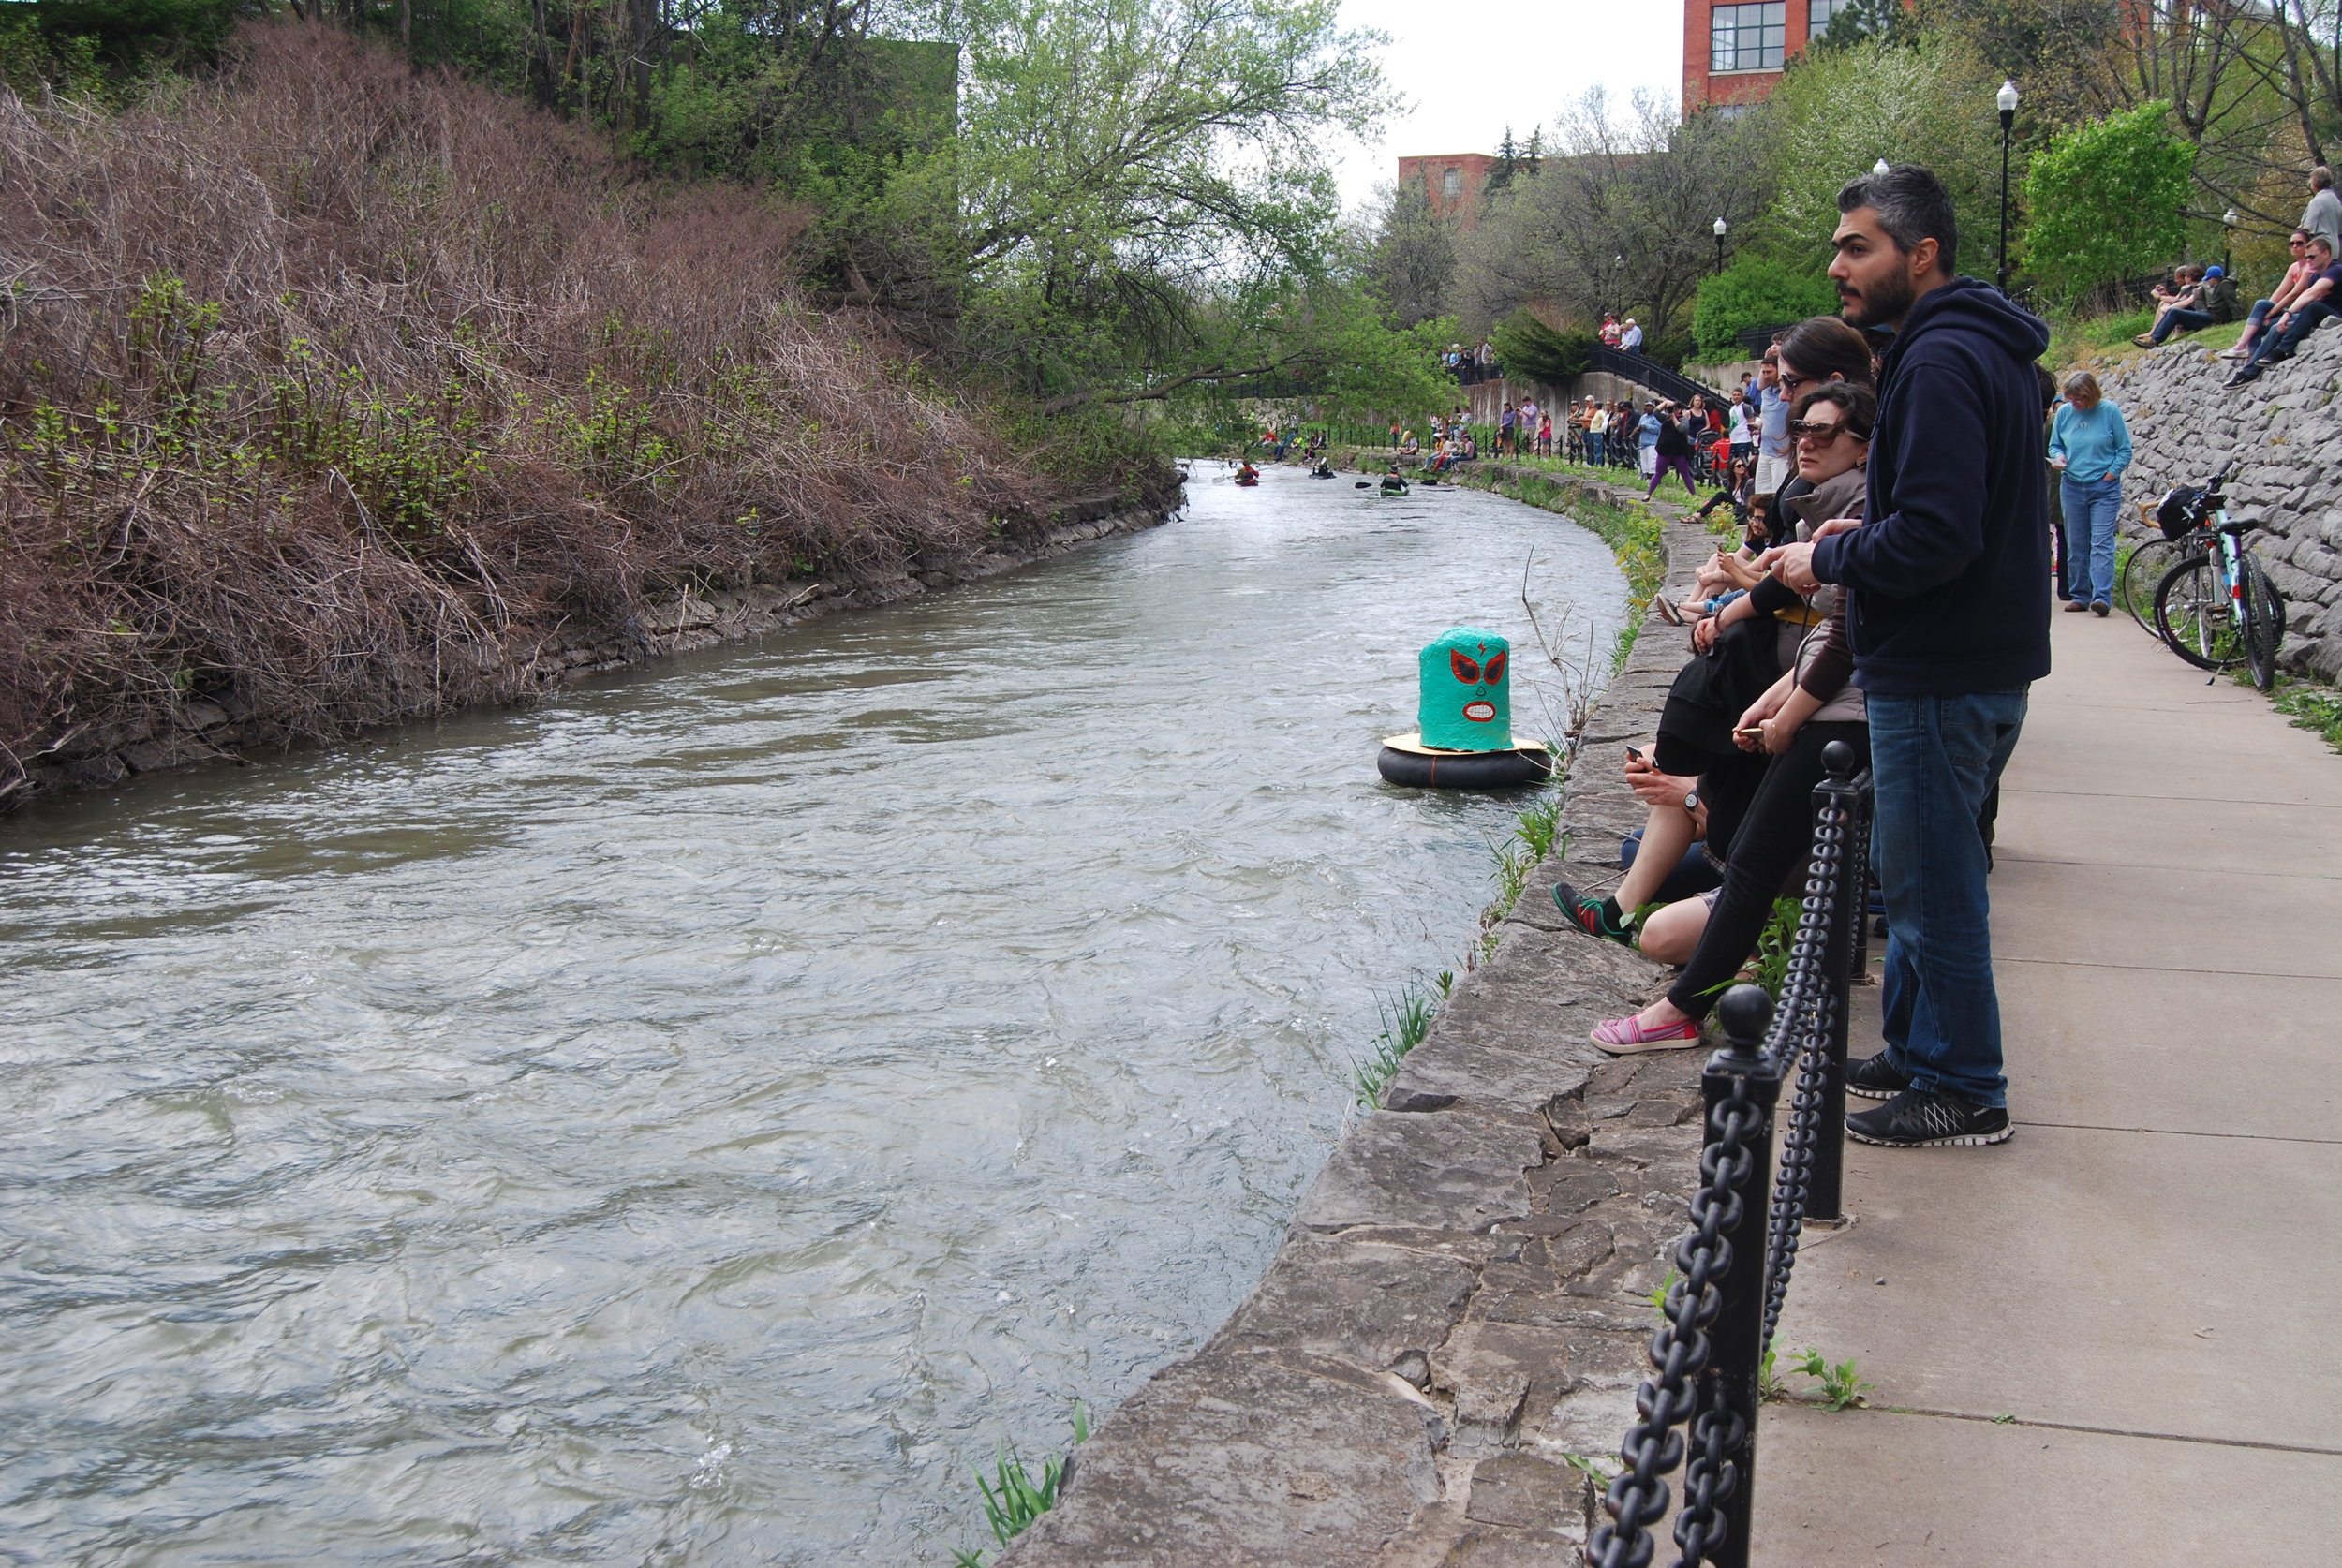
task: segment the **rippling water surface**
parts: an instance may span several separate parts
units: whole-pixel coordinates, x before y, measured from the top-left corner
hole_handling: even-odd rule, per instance
[[[1414,648],[1457,620],[1519,631],[1521,564],[1607,647],[1623,584],[1598,540],[1550,515],[1468,491],[1386,501],[1284,471],[1247,492],[1203,466],[1180,521],[1003,579],[606,681],[536,711],[466,718],[330,754],[164,778],[0,822],[0,1561],[32,1563],[924,1563],[979,1538],[971,1461],[1060,1442],[1075,1398],[1104,1408],[1209,1332],[1250,1285],[1342,1121],[1379,991],[1452,960],[1482,903],[1503,803],[1392,790],[1373,777],[1376,737],[1412,725]]]

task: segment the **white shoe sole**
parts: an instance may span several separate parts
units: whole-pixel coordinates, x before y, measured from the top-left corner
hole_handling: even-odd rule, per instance
[[[1647,1053],[1691,1048],[1703,1043],[1699,1036],[1685,1039],[1670,1038],[1626,1044],[1608,1043],[1589,1035],[1590,1041],[1599,1050],[1614,1058]]]
[[[1952,1146],[1983,1146],[2007,1142],[2013,1136],[2014,1123],[1994,1132],[1964,1134],[1909,1143],[1867,1136],[1855,1129],[1849,1123],[1845,1130],[1847,1137],[1866,1145],[1896,1148],[1924,1148]]]

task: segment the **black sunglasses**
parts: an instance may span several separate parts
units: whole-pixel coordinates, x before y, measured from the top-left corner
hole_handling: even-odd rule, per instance
[[[1793,421],[1787,428],[1792,438],[1810,439],[1825,444],[1835,439],[1839,434],[1848,431],[1852,427],[1842,422],[1822,422]],[[1868,440],[1868,433],[1855,430],[1857,439]]]

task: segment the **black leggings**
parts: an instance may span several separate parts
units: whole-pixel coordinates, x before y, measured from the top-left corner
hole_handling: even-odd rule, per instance
[[[1726,879],[1696,952],[1668,995],[1668,1000],[1691,1018],[1705,1018],[1723,990],[1754,953],[1783,884],[1811,857],[1814,789],[1825,776],[1820,753],[1831,741],[1845,740],[1857,750],[1859,767],[1869,762],[1867,724],[1858,721],[1807,722],[1800,730],[1787,751],[1771,759],[1726,850]]]

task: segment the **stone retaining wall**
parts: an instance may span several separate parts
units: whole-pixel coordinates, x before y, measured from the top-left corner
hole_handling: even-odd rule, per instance
[[[1313,1568],[1332,1564],[1416,1568],[1575,1563],[1599,1500],[1572,1457],[1611,1456],[1629,1421],[1654,1316],[1651,1299],[1697,1181],[1697,1079],[1705,1052],[1677,1051],[1611,1061],[1586,1041],[1596,1020],[1638,1008],[1662,986],[1667,970],[1563,921],[1549,895],[1557,879],[1587,883],[1616,876],[1618,840],[1645,817],[1619,772],[1619,743],[1648,735],[1685,651],[1654,619],[1596,711],[1566,799],[1564,846],[1534,873],[1491,959],[1461,981],[1428,1038],[1405,1060],[1377,1110],[1344,1136],[1313,1183],[1258,1288],[1198,1352],[1155,1374],[1080,1447],[1060,1503],[1010,1546],[1001,1568]],[[1697,525],[1667,527],[1671,588],[1682,591],[1712,541]],[[1563,479],[1605,500],[1626,493]]]
[[[2228,391],[2219,384],[2235,366],[2184,339],[2098,373],[2105,392],[2124,412],[2137,453],[2124,483],[2126,529],[2142,533],[2135,503],[2158,498],[2171,485],[2201,483],[2233,452],[2244,459],[2229,488],[2231,514],[2259,521],[2268,532],[2253,537],[2252,549],[2290,604],[2289,636],[2281,660],[2287,668],[2333,679],[2342,676],[2342,412],[2334,406],[2342,383],[2342,329],[2330,325],[2313,333],[2294,361],[2271,367],[2258,383]]]
[[[448,663],[474,673],[505,670],[522,693],[534,693],[665,656],[761,635],[844,610],[870,608],[1020,567],[1095,540],[1160,525],[1183,506],[1119,508],[1111,502],[1095,501],[1068,508],[1033,544],[892,576],[799,580],[714,590],[695,589],[651,599],[626,625],[569,628],[535,643],[504,646],[457,645],[445,650]],[[282,751],[289,744],[288,731],[266,713],[239,705],[232,695],[221,701],[190,701],[140,726],[111,726],[78,732],[27,762],[24,779],[0,791],[0,813],[49,791],[113,785],[133,775]]]

